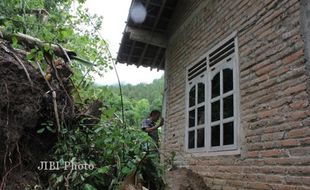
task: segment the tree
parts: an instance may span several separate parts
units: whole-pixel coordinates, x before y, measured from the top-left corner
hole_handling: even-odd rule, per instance
[[[142,99],[138,101],[137,101],[135,106],[134,109],[135,115],[134,120],[135,118],[135,124],[140,124],[143,119],[144,118],[148,116],[150,112],[150,105],[148,100],[146,99]]]
[[[83,6],[86,0],[63,0],[0,0],[0,26],[3,26],[5,31],[13,33],[19,32],[33,36],[47,43],[45,49],[33,49],[30,57],[29,58],[41,61],[43,59],[42,54],[43,52],[48,50],[49,44],[59,44],[76,52],[81,57],[87,59],[91,62],[96,63],[96,67],[91,67],[74,61],[72,66],[75,73],[73,80],[78,84],[82,80],[84,81],[83,75],[89,70],[93,72],[96,72],[102,75],[102,71],[109,69],[109,63],[113,60],[110,56],[107,44],[100,36],[98,32],[102,23],[102,18],[95,15],[91,15]],[[87,79],[92,79],[88,74]],[[73,3],[77,7],[73,9]],[[12,39],[14,43],[17,39]],[[87,84],[87,82],[81,84],[83,85]]]
[[[123,89],[124,101],[125,109],[127,110],[125,114],[129,125],[135,126],[139,126],[142,119],[148,116],[149,112],[154,109],[162,110],[163,93],[164,87],[164,76],[159,79],[155,79],[151,84],[143,84],[133,85],[129,84],[123,85]],[[118,86],[108,86],[107,89],[111,90],[115,95],[119,94]]]
[[[159,105],[153,103],[154,97],[162,96],[156,90],[157,96],[142,91],[148,86],[142,84],[138,87],[142,90],[137,92],[139,99],[124,98],[125,113],[129,115],[126,122],[122,121],[120,108],[121,104],[120,97],[108,88],[94,86],[90,75],[85,76],[89,71],[101,74],[110,67],[112,59],[105,41],[100,36],[97,31],[101,26],[102,21],[100,17],[90,14],[83,6],[86,0],[0,0],[0,26],[5,32],[12,33],[20,32],[40,39],[47,44],[42,48],[37,47],[33,49],[18,45],[16,37],[11,39],[14,47],[30,52],[27,57],[30,61],[39,62],[44,69],[48,66],[43,57],[45,53],[51,54],[50,44],[58,44],[76,52],[79,56],[94,62],[96,66],[83,65],[73,60],[72,66],[74,73],[72,80],[76,90],[73,96],[77,107],[84,109],[86,103],[99,99],[104,101],[105,105],[102,109],[103,114],[97,124],[90,127],[84,121],[89,118],[81,118],[77,116],[70,126],[62,126],[57,137],[58,141],[48,157],[60,163],[62,168],[65,161],[70,161],[84,164],[85,163],[93,165],[94,169],[90,171],[84,170],[75,171],[63,170],[55,172],[51,171],[46,174],[47,178],[41,178],[40,186],[44,189],[64,189],[65,187],[73,189],[116,189],[124,178],[135,171],[140,171],[139,164],[143,167],[143,159],[153,160],[154,155],[143,148],[144,143],[154,144],[147,134],[135,127],[144,114],[148,113],[150,105]],[[41,124],[50,129],[53,124],[48,117]],[[161,180],[161,172],[157,172],[153,177]],[[134,92],[130,92],[130,97],[135,97]],[[145,94],[148,99],[141,99]],[[155,165],[159,166],[158,162],[154,160]],[[44,130],[37,130],[38,134]]]

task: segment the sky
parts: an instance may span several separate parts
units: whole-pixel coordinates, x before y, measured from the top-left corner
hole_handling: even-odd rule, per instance
[[[102,24],[101,34],[105,39],[108,43],[113,57],[116,58],[123,32],[125,27],[125,23],[127,19],[131,2],[131,0],[86,0],[86,6],[92,14],[103,16],[103,26]],[[116,67],[120,77],[121,82],[125,84],[132,84],[134,85],[140,83],[151,83],[155,79],[160,78],[164,72],[162,71],[157,72],[157,70],[150,70],[150,68],[131,66],[132,65],[127,66],[126,64],[117,64]],[[95,76],[95,83],[103,85],[112,85],[117,83],[116,75],[114,70],[111,70],[104,74],[104,77]]]

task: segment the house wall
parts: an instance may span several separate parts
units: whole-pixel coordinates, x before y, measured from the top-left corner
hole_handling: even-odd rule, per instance
[[[310,1],[308,0],[301,0],[301,11],[300,15],[301,31],[302,36],[305,43],[305,50],[306,64],[306,68],[308,76],[310,76]],[[310,79],[308,79],[308,85],[307,87],[309,96],[309,102],[310,100]]]
[[[176,10],[174,19],[170,29],[171,36],[166,54],[167,103],[166,124],[162,146],[162,150],[167,153],[176,152],[176,164],[181,167],[187,167],[203,176],[206,184],[212,189],[310,189],[310,113],[307,88],[307,82],[309,78],[306,67],[304,39],[301,35],[301,3],[297,0],[202,0],[200,1],[191,1],[185,7],[179,6]],[[208,156],[204,154],[186,154],[184,145],[185,139],[186,67],[234,31],[237,31],[239,50],[240,87],[240,128],[241,132],[240,143],[241,152],[237,155],[215,156]],[[182,15],[182,10],[187,11],[186,16]]]
[[[181,25],[192,15],[192,13],[196,11],[196,10],[200,8],[198,7],[201,3],[202,2],[206,0],[178,0],[178,4],[175,10],[174,9],[173,22],[170,22],[170,24],[169,31],[170,35]]]

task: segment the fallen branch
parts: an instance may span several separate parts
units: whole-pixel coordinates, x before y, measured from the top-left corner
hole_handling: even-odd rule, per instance
[[[57,96],[56,97],[56,93],[53,89],[50,83],[48,82],[50,81],[47,81],[44,75],[44,73],[39,63],[37,61],[36,63],[37,65],[43,78],[44,78],[47,84],[50,89],[51,93],[52,91],[53,102],[53,106],[55,114],[56,123],[58,131],[59,133],[60,131],[60,123],[58,111],[56,98]]]
[[[31,10],[27,9],[26,12],[26,13],[31,14],[40,15],[44,15],[48,16],[49,14],[50,13],[46,10],[44,9],[29,9]]]
[[[43,49],[46,45],[50,45],[52,50],[57,56],[62,58],[69,62],[70,62],[70,59],[78,61],[89,66],[95,66],[97,65],[89,61],[79,57],[77,57],[77,55],[74,51],[66,49],[61,46],[57,44],[52,44],[45,42],[44,42],[39,39],[25,34],[19,33],[12,34],[7,32],[5,32],[4,28],[0,26],[0,38],[2,38],[8,41],[12,42],[12,37],[16,38],[18,43],[27,47],[31,49],[38,47],[38,48]]]
[[[57,95],[56,97],[56,92],[54,91],[52,91],[52,95],[53,99],[54,109],[56,121],[57,129],[58,127],[58,132],[60,132],[60,127],[61,129],[60,125],[60,121],[59,118],[57,104],[56,99]]]
[[[66,50],[59,44],[56,45],[60,48],[60,49],[66,58],[69,63],[70,64],[71,64],[71,60]]]
[[[36,48],[44,49],[45,46],[50,45],[50,46],[52,50],[55,54],[56,55],[65,59],[67,59],[61,48],[57,45],[44,42],[37,38],[24,34],[20,33],[16,33],[12,34],[7,32],[2,28],[4,27],[0,27],[0,31],[2,34],[4,39],[8,41],[12,42],[12,38],[16,38],[19,44],[24,45],[29,48],[32,49],[38,47]],[[66,52],[68,56],[72,59],[78,55],[73,51],[65,49]]]
[[[44,70],[43,72],[41,65],[40,67],[40,63],[36,62],[35,62],[38,67],[41,74],[48,86],[51,91],[53,91],[53,89],[50,83],[45,77]]]
[[[44,56],[46,63],[52,67],[54,71],[56,78],[58,81],[61,87],[62,87],[70,102],[71,108],[72,106],[72,113],[74,113],[74,105],[73,101],[70,96],[65,87],[62,80],[58,74],[57,68],[55,66],[50,55],[49,54],[45,54]]]

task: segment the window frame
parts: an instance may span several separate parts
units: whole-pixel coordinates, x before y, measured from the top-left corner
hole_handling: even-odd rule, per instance
[[[198,75],[198,76],[191,80],[191,84],[188,84],[187,90],[186,103],[186,143],[185,145],[188,150],[204,150],[206,147],[207,146],[206,141],[206,127],[207,121],[206,114],[208,111],[207,112],[206,95],[207,97],[206,92],[207,87],[206,82],[206,73],[205,73]],[[197,148],[197,130],[204,128],[205,131],[204,136],[205,141],[204,143],[204,147],[201,147]],[[197,124],[198,120],[197,122],[198,113],[196,110],[204,105],[205,109],[204,120],[204,124],[198,125]],[[200,103],[198,103],[198,85],[199,83],[203,83],[204,85],[204,94],[205,98],[204,102]],[[195,142],[194,146],[195,148],[191,149],[188,148],[188,142],[189,138],[188,137],[188,133],[191,131],[195,131]],[[189,107],[189,97],[190,97],[189,93],[192,88],[195,86],[195,105],[191,107]],[[189,128],[188,124],[189,122],[189,112],[193,110],[195,110],[195,123],[194,127]]]
[[[202,156],[207,155],[229,155],[240,154],[240,105],[239,68],[238,40],[236,31],[216,45],[208,51],[203,55],[194,61],[186,69],[187,73],[186,78],[186,110],[185,141],[184,147],[186,152],[193,153],[202,153]],[[219,123],[222,123],[220,133],[220,146],[215,147],[211,147],[211,103],[217,101],[211,98],[211,79],[218,73],[220,73],[220,96],[214,98],[221,100],[220,103],[221,109],[220,114],[220,118]],[[209,56],[215,50],[220,47],[227,42],[234,39],[234,52],[230,55],[214,65],[210,67]],[[205,122],[202,127],[197,127],[197,122],[195,117],[195,129],[189,128],[188,124],[189,120],[189,111],[201,107],[204,103],[205,109]],[[195,103],[197,103],[198,93],[197,95],[198,90],[197,87],[200,82],[204,83],[205,87],[205,101],[201,103],[190,108],[189,105],[189,93],[192,87],[196,85],[195,94]],[[194,148],[189,148],[188,145],[189,136],[188,138],[189,131],[196,130],[198,128],[204,128],[204,141],[204,147],[200,148],[197,148],[197,131],[195,134],[195,144]],[[229,121],[234,121],[234,144],[230,145],[223,145],[223,123],[229,123]],[[222,84],[223,76],[223,70],[227,68],[232,69],[233,75],[233,90],[229,91],[223,95],[222,93],[223,82]],[[197,76],[189,81],[188,78],[188,71],[196,64],[201,60],[206,58],[207,65],[207,70]],[[234,111],[234,115],[231,117],[223,119],[223,101],[225,97],[229,97],[230,95],[234,95],[233,99]],[[203,74],[203,78],[199,77]],[[195,113],[196,118],[198,113]]]
[[[209,83],[208,88],[207,101],[208,110],[210,110],[207,117],[209,122],[207,126],[207,131],[208,139],[207,144],[209,151],[215,152],[218,151],[234,150],[237,149],[237,138],[236,140],[238,130],[237,129],[239,125],[236,121],[238,120],[237,114],[238,116],[237,101],[238,91],[236,88],[236,82],[237,78],[235,70],[236,70],[236,66],[235,55],[229,56],[216,65],[212,68],[217,67],[213,70],[209,71],[209,75],[207,74]],[[233,121],[234,125],[234,144],[230,145],[223,145],[223,124],[231,122]],[[230,91],[223,94],[223,70],[228,68],[233,70],[233,90]],[[228,118],[223,118],[223,99],[232,95],[233,95],[233,101],[234,109],[233,107],[234,115]],[[215,125],[220,125],[220,146],[212,147],[210,142],[211,140],[211,127]],[[220,95],[214,98],[212,98],[211,82],[214,76],[220,72]],[[221,109],[220,114],[220,120],[213,122],[211,120],[211,107],[212,103],[220,100],[220,105]]]

